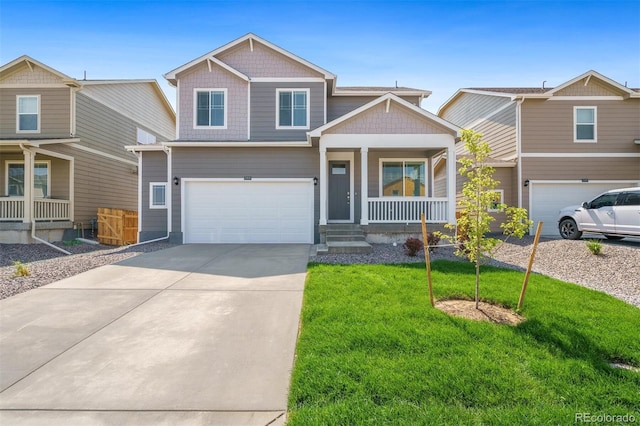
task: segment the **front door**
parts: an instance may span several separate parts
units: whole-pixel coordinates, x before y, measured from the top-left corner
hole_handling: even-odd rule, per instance
[[[328,220],[333,221],[350,221],[350,204],[351,200],[350,185],[350,174],[349,161],[329,161],[329,211]]]

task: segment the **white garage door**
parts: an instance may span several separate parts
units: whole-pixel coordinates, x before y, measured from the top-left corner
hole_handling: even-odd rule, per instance
[[[611,182],[549,183],[541,181],[539,182],[531,182],[530,187],[530,204],[529,209],[530,217],[534,222],[533,230],[534,232],[538,221],[544,221],[542,235],[549,236],[559,236],[557,225],[558,214],[560,209],[572,205],[578,205],[593,198],[599,194],[608,190],[632,186],[636,186],[637,182]]]
[[[182,225],[185,243],[313,243],[313,220],[314,216],[313,183],[309,180],[217,180],[191,180],[185,179],[182,202]]]

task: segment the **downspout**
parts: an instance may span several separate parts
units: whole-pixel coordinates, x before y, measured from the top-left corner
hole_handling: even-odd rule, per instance
[[[522,196],[523,198],[522,189],[522,168],[521,145],[521,105],[524,101],[524,97],[517,100],[516,107],[516,156],[517,160],[516,164],[518,193],[518,207],[521,208],[522,206]]]
[[[44,240],[36,236],[36,223],[32,210],[31,221],[31,238],[50,247],[67,255],[71,255],[71,253]],[[23,152],[28,151],[35,159],[35,152],[27,148],[21,143],[19,145]],[[34,205],[33,191],[29,191],[29,200],[24,200],[32,206]],[[33,174],[33,168],[32,166],[30,173]],[[29,180],[33,183],[33,178]]]
[[[139,204],[138,224],[139,230],[141,229],[142,213],[142,184],[143,180],[142,171],[142,152],[134,152],[138,158],[139,162]],[[166,236],[129,245],[126,247],[133,247],[146,244],[160,241],[169,239],[169,227],[169,210],[167,211],[168,221],[167,234]],[[163,152],[167,153],[166,148],[163,148]],[[167,186],[170,186],[170,181],[168,181]],[[139,234],[138,237],[139,240]]]

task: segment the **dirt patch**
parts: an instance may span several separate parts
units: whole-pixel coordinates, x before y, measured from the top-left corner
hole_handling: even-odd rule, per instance
[[[445,300],[436,302],[435,307],[446,313],[456,316],[477,321],[484,321],[498,324],[517,325],[526,319],[509,309],[499,306],[483,302],[479,302],[479,309],[475,308],[475,301],[465,300]]]

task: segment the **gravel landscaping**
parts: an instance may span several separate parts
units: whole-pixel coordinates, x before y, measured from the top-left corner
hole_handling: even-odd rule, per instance
[[[587,249],[585,240],[540,239],[532,271],[562,280],[578,284],[595,290],[602,291],[636,306],[640,307],[640,242],[605,242],[601,255],[594,255]],[[311,261],[323,263],[397,263],[424,262],[424,254],[415,257],[406,256],[400,243],[396,246],[376,244],[373,248],[373,253],[365,255],[321,255],[311,257]],[[511,240],[498,248],[489,264],[514,269],[526,270],[532,248],[533,238],[528,236],[520,240]],[[453,254],[453,247],[438,247],[431,255],[431,259],[461,260]]]
[[[72,253],[72,255],[67,255],[43,244],[0,244],[0,300],[22,292],[72,276],[96,267],[114,263],[137,255],[167,248],[175,245],[164,242],[156,242],[137,246],[114,247],[100,244],[96,245],[84,243],[68,246],[61,243],[55,243],[60,247]],[[30,275],[25,277],[14,277],[16,270],[14,264],[17,260],[28,267]]]
[[[604,292],[636,306],[640,307],[640,242],[605,242],[601,255],[591,255],[584,240],[575,241],[543,238],[538,247],[533,270],[539,273]],[[102,265],[111,264],[139,254],[168,248],[174,246],[165,242],[157,242],[138,246],[120,247],[84,244],[69,246],[59,245],[74,254],[67,256],[45,245],[22,245],[0,244],[0,299],[51,283]],[[370,255],[327,255],[311,256],[310,261],[325,263],[362,263],[366,264],[424,262],[424,257],[422,253],[415,257],[406,256],[401,245],[375,244]],[[498,266],[522,270],[526,268],[531,250],[533,237],[526,237],[502,245],[489,263]],[[432,254],[432,259],[461,260],[453,254],[453,247],[438,247]],[[27,266],[31,274],[27,277],[14,277],[16,270],[13,261],[19,261]]]

